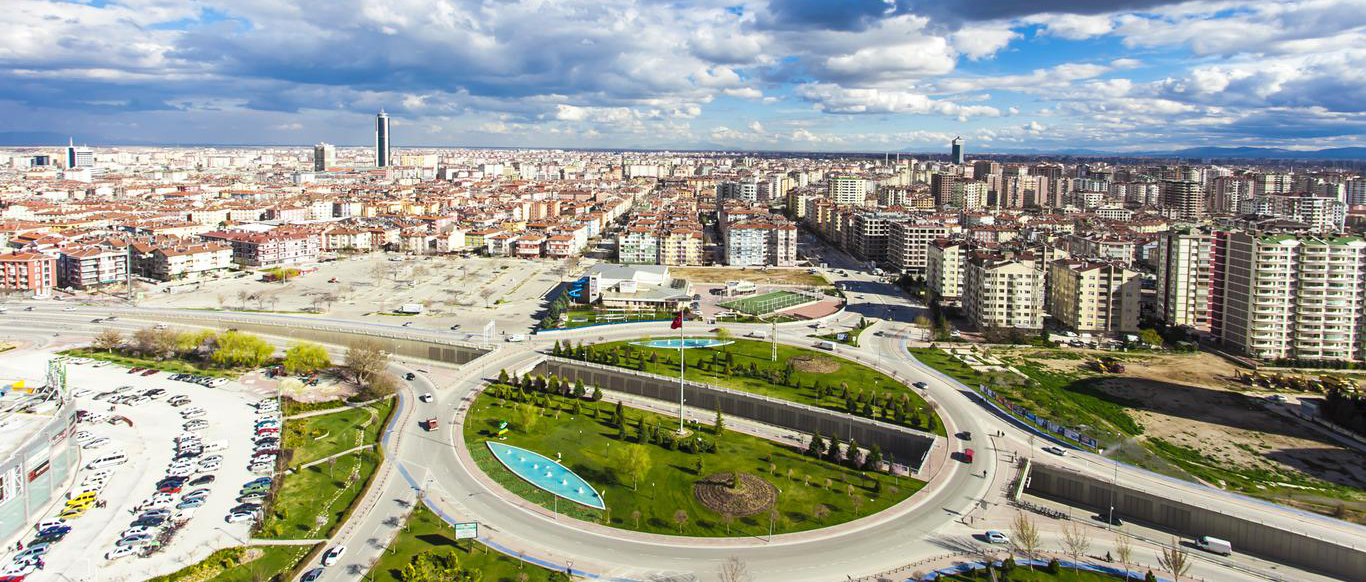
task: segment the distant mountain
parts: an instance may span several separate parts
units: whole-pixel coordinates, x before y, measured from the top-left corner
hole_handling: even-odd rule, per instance
[[[1151,156],[1194,158],[1246,158],[1320,160],[1357,160],[1366,159],[1366,147],[1348,147],[1313,150],[1293,150],[1278,148],[1241,147],[1203,147],[1199,148],[1191,148],[1169,152],[1146,154]]]

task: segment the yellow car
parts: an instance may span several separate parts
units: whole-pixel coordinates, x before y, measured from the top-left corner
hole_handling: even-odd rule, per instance
[[[97,497],[95,492],[87,491],[67,501],[66,506],[72,506],[87,505],[95,502]]]
[[[57,517],[64,519],[74,519],[82,516],[89,507],[89,505],[81,506],[69,507],[60,513]]]

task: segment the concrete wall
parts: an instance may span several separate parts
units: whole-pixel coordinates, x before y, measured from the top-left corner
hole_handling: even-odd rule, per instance
[[[1207,508],[1164,498],[1068,470],[1034,463],[1025,492],[1096,510],[1098,514],[1107,512],[1114,498],[1115,514],[1126,520],[1170,531],[1183,537],[1194,538],[1205,535],[1230,541],[1235,552],[1249,554],[1350,580],[1360,580],[1366,571],[1366,549],[1352,547],[1348,544],[1363,545],[1363,540],[1322,540],[1264,523],[1229,515]]]
[[[6,495],[0,496],[0,540],[10,543],[28,531],[64,487],[73,472],[80,457],[80,450],[71,444],[75,425],[75,407],[68,402],[52,413],[52,417],[23,441],[6,457],[0,460],[0,487],[4,487]]]
[[[718,405],[724,414],[753,420],[798,431],[838,437],[846,442],[853,437],[863,448],[875,443],[894,461],[918,470],[937,437],[931,434],[828,410],[688,381],[683,389],[687,407],[705,421],[710,421]],[[679,398],[679,383],[677,379],[584,362],[548,357],[534,368],[534,374],[555,375],[571,381],[581,378],[585,385],[677,403]]]
[[[242,331],[293,339],[344,346],[358,339],[372,339],[382,342],[391,353],[405,357],[420,358],[460,365],[491,351],[474,345],[455,341],[446,342],[408,337],[398,333],[391,334],[376,332],[363,328],[334,326],[320,322],[316,323],[303,319],[297,323],[255,319],[248,316],[228,316],[175,313],[167,313],[163,318],[157,313],[158,319],[171,323],[177,321],[222,329],[234,328]],[[152,317],[146,314],[130,312],[127,317],[143,319]]]

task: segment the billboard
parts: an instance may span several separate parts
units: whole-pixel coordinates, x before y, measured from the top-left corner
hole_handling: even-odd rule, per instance
[[[454,524],[455,536],[457,540],[462,539],[475,539],[478,535],[478,531],[477,522],[465,522]]]

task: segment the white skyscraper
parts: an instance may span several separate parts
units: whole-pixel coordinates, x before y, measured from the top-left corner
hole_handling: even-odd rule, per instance
[[[335,146],[327,143],[320,143],[315,146],[313,159],[315,171],[326,171],[336,166]]]
[[[94,166],[93,152],[90,148],[74,146],[74,140],[69,140],[69,144],[66,150],[66,168],[71,169]]]

